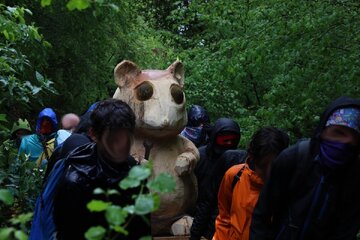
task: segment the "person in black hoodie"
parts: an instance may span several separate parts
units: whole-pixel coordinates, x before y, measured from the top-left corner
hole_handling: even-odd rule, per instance
[[[253,214],[250,232],[250,239],[255,240],[278,239],[315,240],[354,240],[360,227],[360,161],[359,157],[360,141],[360,100],[346,97],[340,97],[330,104],[323,114],[319,125],[313,137],[307,141],[301,141],[295,145],[283,151],[273,163],[270,175],[263,188]]]
[[[113,204],[124,207],[134,202],[132,195],[140,193],[140,188],[134,188],[126,190],[120,189],[118,185],[120,181],[126,177],[135,160],[129,155],[132,142],[135,123],[135,115],[129,106],[125,103],[119,100],[113,99],[109,99],[98,103],[91,115],[91,127],[90,131],[95,141],[81,146],[72,152],[66,160],[69,165],[59,181],[54,199],[54,220],[57,231],[57,239],[85,239],[84,234],[90,227],[97,226],[101,226],[108,227],[104,212],[90,212],[86,206],[92,199],[99,199],[112,202]],[[142,217],[132,216],[125,229],[129,231],[129,235],[111,236],[112,239],[138,239],[143,236],[150,235],[150,226],[144,221]],[[104,195],[94,195],[93,190],[97,188],[101,188],[106,191],[109,189],[116,189],[120,194],[109,195],[109,199],[103,199]]]
[[[215,123],[208,144],[199,148],[200,159],[195,168],[195,173],[198,183],[198,199],[196,205],[194,219],[190,232],[191,236],[190,239],[195,240],[199,239],[203,236],[208,239],[211,239],[215,231],[215,219],[217,215],[216,209],[210,208],[208,206],[210,191],[213,191],[213,185],[220,185],[215,183],[218,178],[221,180],[220,173],[224,174],[226,170],[225,169],[226,161],[222,160],[221,156],[228,150],[232,150],[236,149],[240,140],[240,127],[236,122],[228,118],[220,118]],[[223,159],[233,159],[246,154],[243,153],[230,153],[233,157],[229,156]],[[217,196],[215,192],[215,198]]]

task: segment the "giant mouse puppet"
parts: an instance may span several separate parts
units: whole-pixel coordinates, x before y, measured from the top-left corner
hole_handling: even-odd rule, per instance
[[[153,236],[157,235],[168,234],[171,232],[171,225],[180,218],[184,216],[185,211],[193,207],[195,204],[197,196],[197,187],[196,178],[193,172],[195,165],[199,158],[199,154],[197,149],[193,143],[179,134],[185,126],[187,122],[187,114],[185,108],[185,96],[183,91],[184,79],[184,71],[183,64],[179,61],[174,62],[165,70],[142,70],[134,63],[128,60],[124,60],[116,66],[114,71],[115,81],[118,87],[113,97],[121,100],[127,103],[134,110],[136,117],[136,125],[134,143],[131,150],[132,156],[141,163],[146,157],[153,162],[153,177],[158,175],[163,172],[170,174],[176,180],[176,190],[172,193],[161,195],[160,204],[160,208],[151,216],[152,232]]]

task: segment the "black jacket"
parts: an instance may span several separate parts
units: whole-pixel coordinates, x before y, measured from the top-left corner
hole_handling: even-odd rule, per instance
[[[202,197],[207,185],[208,185],[207,180],[212,174],[213,169],[216,163],[220,157],[227,149],[222,149],[216,146],[215,139],[218,134],[224,132],[232,132],[240,136],[240,129],[238,124],[234,121],[230,119],[225,118],[221,118],[216,121],[210,136],[209,143],[204,146],[199,148],[200,159],[195,168],[195,174],[197,178],[199,191],[198,194],[198,200]]]
[[[127,163],[115,166],[105,159],[98,155],[96,144],[90,143],[80,147],[68,157],[69,166],[60,180],[54,200],[54,219],[58,232],[59,239],[84,239],[84,234],[90,227],[100,225],[108,228],[105,216],[105,212],[91,213],[85,205],[93,199],[98,199],[111,202],[122,207],[135,203],[131,195],[140,193],[138,188],[126,190],[126,191],[119,189],[118,184],[122,179],[126,177],[135,160],[130,157]],[[117,239],[138,239],[142,236],[146,235],[150,235],[150,227],[144,222],[142,218],[134,216],[126,228],[129,232],[129,236],[120,235]],[[119,191],[121,195],[110,195],[107,200],[104,195],[94,195],[92,191],[96,188],[109,189],[115,189]]]
[[[80,134],[74,133],[68,137],[62,144],[56,147],[47,164],[47,165],[43,181],[45,183],[56,162],[64,158],[69,154],[75,149],[80,146],[91,142],[91,139],[87,136],[83,134]]]
[[[352,162],[342,169],[332,171],[321,165],[318,159],[319,147],[319,138],[330,115],[337,109],[350,106],[360,107],[360,102],[343,96],[332,103],[322,115],[320,123],[313,137],[303,151],[299,151],[299,143],[283,151],[273,163],[271,173],[262,190],[253,214],[250,232],[250,239],[255,240],[276,239],[293,240],[311,239],[324,240],[340,239],[345,240],[355,240],[357,231],[360,227],[360,159]]]
[[[226,150],[218,147],[215,143],[215,139],[218,134],[224,132],[231,132],[240,135],[240,129],[237,123],[230,119],[221,118],[215,122],[214,128],[211,134],[209,143],[205,146],[199,148],[200,160],[195,169],[195,173],[198,183],[198,198],[195,211],[194,220],[191,229],[191,240],[200,239],[202,235],[208,239],[211,239],[215,231],[215,219],[217,215],[217,205],[213,200],[217,198],[217,193],[222,177],[226,171],[226,167],[231,166],[231,162],[236,162],[241,161],[237,158],[239,154],[243,154],[243,152],[235,153],[222,159],[221,156]]]

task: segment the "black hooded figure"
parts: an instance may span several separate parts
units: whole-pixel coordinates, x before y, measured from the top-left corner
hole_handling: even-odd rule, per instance
[[[301,141],[285,150],[273,161],[270,174],[262,190],[253,213],[250,231],[250,239],[255,240],[277,239],[282,240],[294,239],[299,240],[355,240],[360,227],[360,159],[359,155],[360,145],[360,100],[346,97],[340,97],[330,104],[323,114],[313,137],[309,140]],[[355,115],[343,114],[349,110]]]
[[[195,217],[194,222],[191,228],[191,239],[200,239],[202,235],[208,239],[211,239],[214,233],[215,229],[214,223],[204,223],[204,221],[197,221],[204,215],[209,215],[208,209],[204,209],[204,204],[207,200],[208,190],[213,183],[214,174],[217,172],[215,168],[220,170],[218,161],[221,161],[222,154],[226,151],[236,149],[240,140],[240,127],[234,120],[227,118],[220,118],[215,123],[210,136],[208,144],[199,148],[200,160],[195,169],[195,173],[198,183],[198,198],[195,213]],[[214,213],[214,214],[216,218],[216,213]],[[224,160],[224,165],[226,164]]]

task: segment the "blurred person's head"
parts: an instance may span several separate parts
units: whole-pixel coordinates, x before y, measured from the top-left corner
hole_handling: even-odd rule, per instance
[[[31,128],[29,123],[26,119],[22,119],[20,118],[13,124],[11,132],[11,139],[14,140],[18,148],[20,145],[22,137],[28,135],[32,133]]]
[[[130,152],[135,126],[135,116],[133,111],[127,104],[120,100],[114,99],[110,99],[99,102],[91,114],[91,132],[94,140],[97,144],[99,152],[105,156],[106,158],[115,163],[121,163],[126,161]]]
[[[37,134],[46,135],[50,135],[58,130],[58,122],[56,114],[52,108],[45,108],[39,113],[38,118],[36,124],[36,132]]]
[[[73,113],[68,113],[63,116],[61,120],[62,129],[67,130],[71,132],[73,132],[79,124],[80,120],[79,116]]]
[[[249,144],[248,151],[248,163],[253,167],[255,172],[262,178],[264,179],[269,175],[271,163],[281,151],[288,147],[289,143],[289,136],[283,131],[273,127],[266,127],[260,129],[253,135]]]

